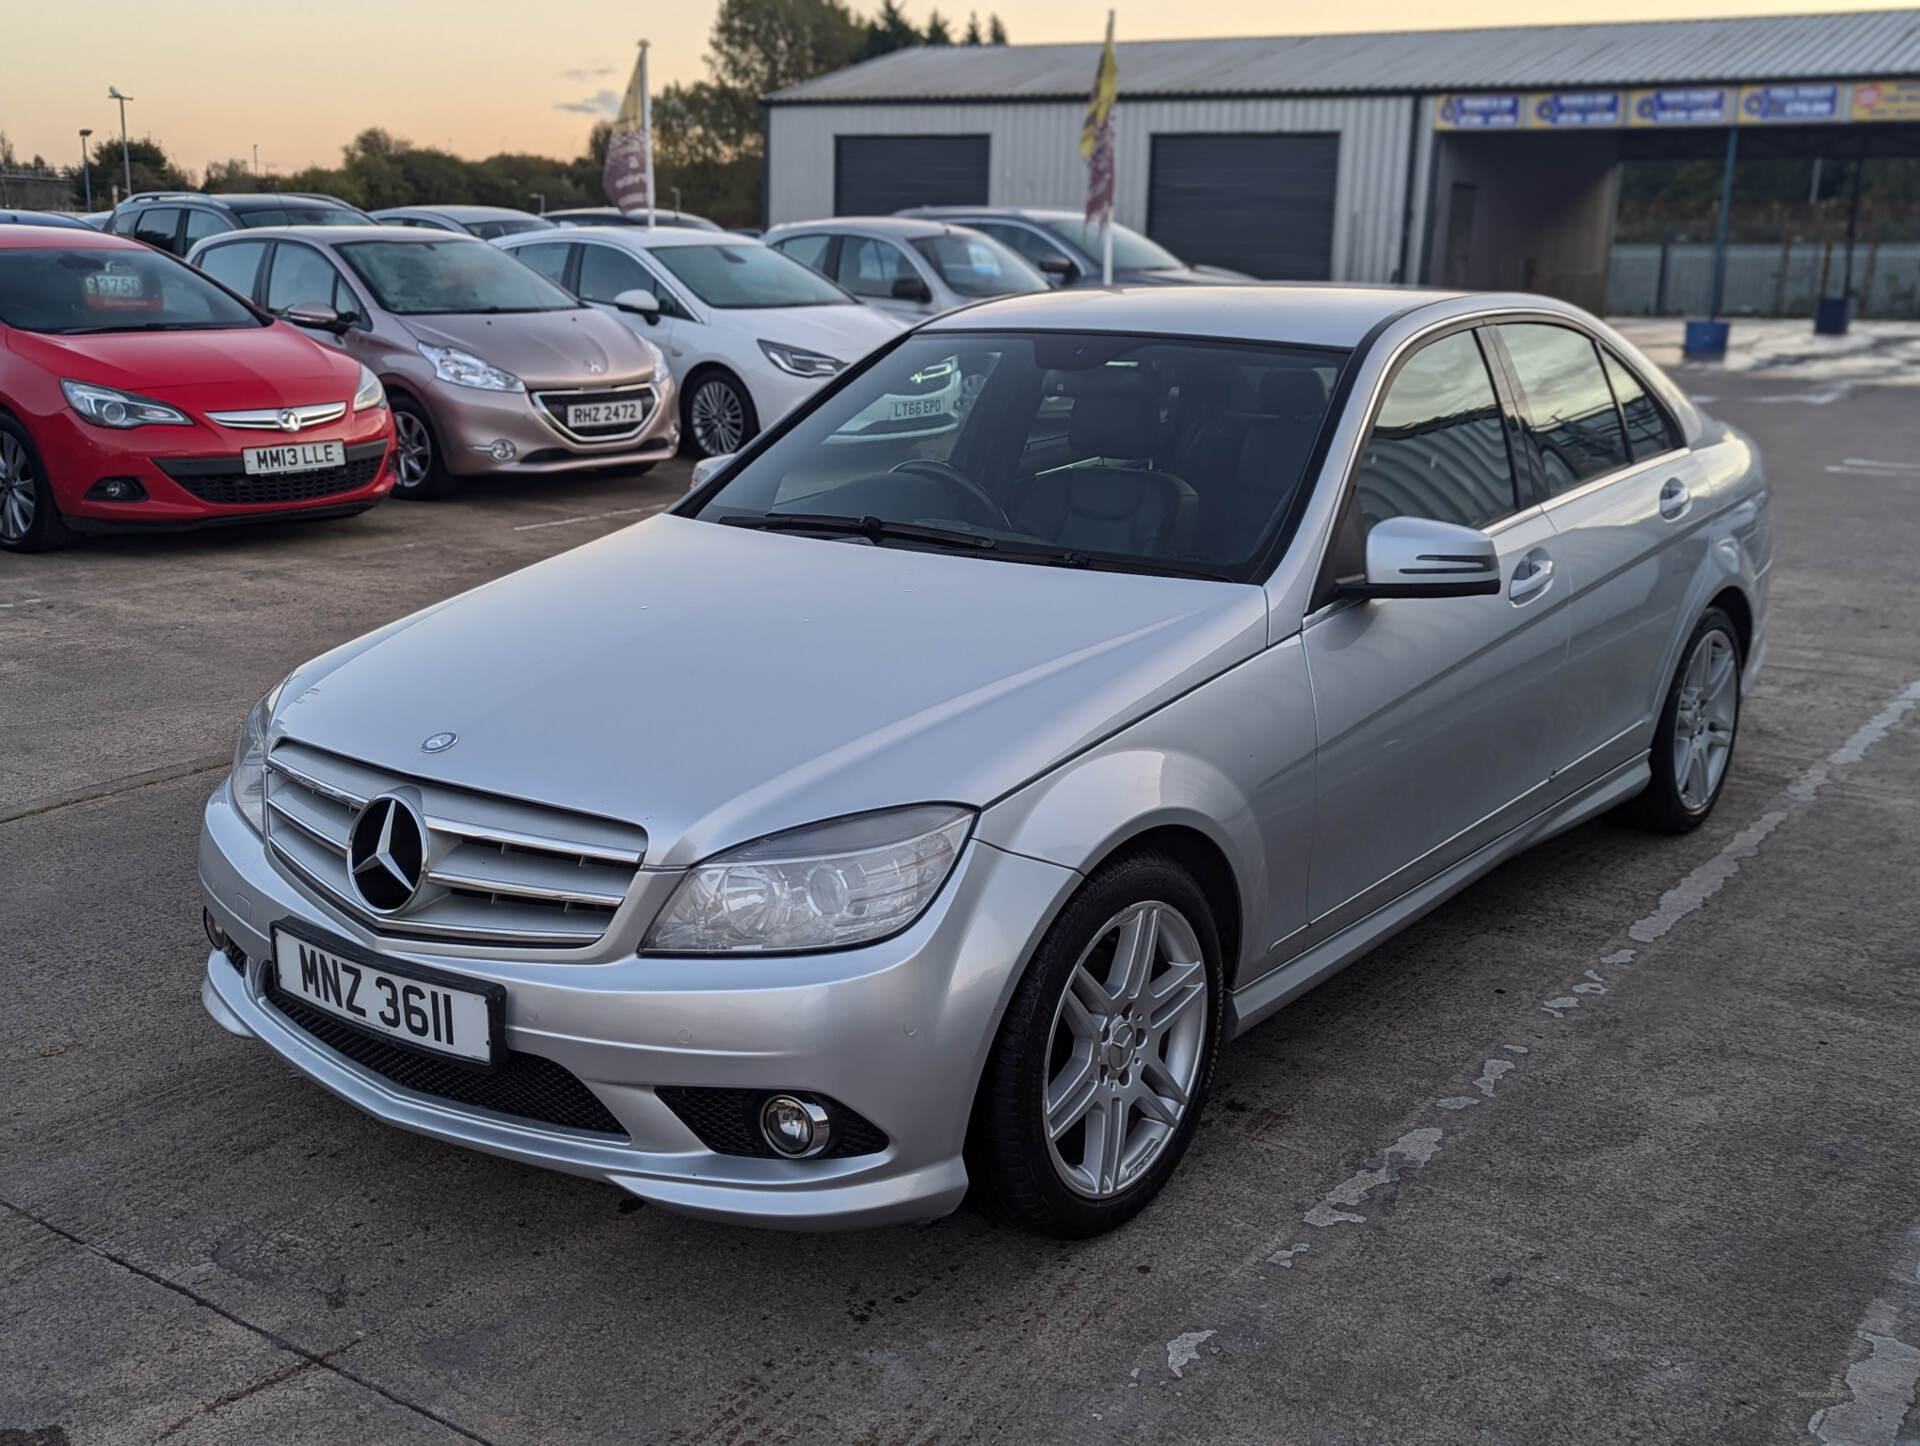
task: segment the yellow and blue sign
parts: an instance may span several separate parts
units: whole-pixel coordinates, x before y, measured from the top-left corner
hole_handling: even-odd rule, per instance
[[[1886,79],[1854,82],[1820,81],[1744,85],[1707,85],[1615,90],[1456,92],[1435,97],[1434,126],[1441,131],[1547,130],[1801,124],[1888,121],[1920,121],[1920,79]]]

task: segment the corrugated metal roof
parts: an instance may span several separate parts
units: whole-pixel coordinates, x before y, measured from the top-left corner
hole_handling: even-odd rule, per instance
[[[1117,44],[1121,96],[1128,97],[1532,89],[1920,75],[1920,11],[1908,9],[1816,15],[1364,34],[1127,42]],[[778,91],[769,99],[791,103],[1078,98],[1091,88],[1099,46],[1092,44],[925,47],[900,51]]]

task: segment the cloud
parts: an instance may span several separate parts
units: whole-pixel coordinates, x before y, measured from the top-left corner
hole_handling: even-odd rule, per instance
[[[579,100],[555,103],[554,108],[568,112],[599,117],[612,117],[618,113],[622,97],[618,92],[602,89],[591,96]]]
[[[614,66],[604,66],[592,69],[582,68],[573,68],[559,72],[559,78],[583,84],[591,80],[603,78],[614,73]]]

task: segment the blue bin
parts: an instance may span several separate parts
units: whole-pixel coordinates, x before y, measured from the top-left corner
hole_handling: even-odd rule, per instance
[[[1819,335],[1846,335],[1849,329],[1853,298],[1849,296],[1820,298],[1815,302],[1814,321],[1814,332]]]
[[[1717,320],[1690,320],[1685,323],[1683,350],[1687,359],[1718,359],[1724,357],[1728,345],[1729,322]]]

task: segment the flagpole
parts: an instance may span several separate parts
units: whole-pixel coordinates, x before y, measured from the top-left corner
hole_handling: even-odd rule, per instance
[[[650,88],[648,82],[647,62],[649,42],[643,38],[639,43],[642,96],[642,131],[644,138],[646,162],[646,182],[647,226],[651,229],[655,224],[655,194],[654,161],[650,115]]]
[[[1113,226],[1112,205],[1106,211],[1103,227],[1103,286],[1112,287],[1113,256],[1112,230]],[[1113,42],[1115,10],[1109,9],[1105,44],[1110,48]],[[1113,194],[1117,200],[1117,139],[1111,142],[1113,154]],[[1112,126],[1111,114],[1107,125]]]

